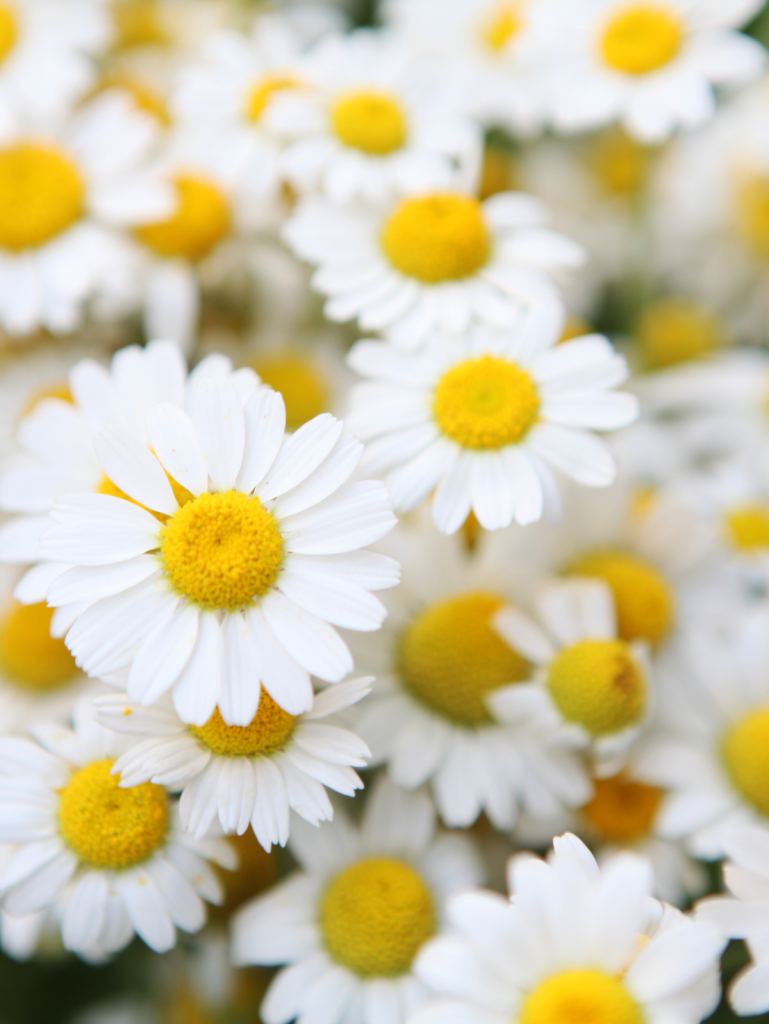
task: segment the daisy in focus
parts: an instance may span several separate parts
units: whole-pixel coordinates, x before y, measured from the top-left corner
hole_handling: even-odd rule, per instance
[[[192,933],[203,927],[206,917],[204,901],[220,903],[224,894],[208,860],[233,869],[236,863],[232,849],[223,840],[208,838],[197,842],[181,831],[175,821],[176,810],[164,787],[149,784],[124,790],[110,770],[121,747],[118,737],[95,723],[86,704],[76,709],[73,731],[60,726],[37,726],[37,741],[11,737],[0,739],[0,842],[16,847],[0,871],[0,906],[10,917],[23,918],[56,905],[61,913],[61,930],[64,947],[88,958],[100,958],[123,949],[137,933],[155,952],[165,952],[176,943],[176,928]]]
[[[47,590],[50,605],[87,604],[66,635],[67,645],[86,673],[125,681],[129,698],[148,707],[171,688],[175,710],[184,722],[203,727],[218,708],[226,725],[249,726],[258,711],[261,685],[281,709],[295,716],[310,709],[314,700],[310,672],[325,682],[339,682],[354,668],[349,650],[331,624],[365,632],[378,629],[387,613],[371,592],[397,584],[397,562],[359,549],[383,537],[395,524],[385,486],[372,480],[348,481],[360,461],[362,446],[328,413],[317,417],[290,436],[285,436],[285,407],[280,394],[261,386],[244,399],[226,375],[210,375],[196,379],[189,414],[168,402],[146,410],[148,443],[114,427],[101,431],[93,443],[103,471],[123,495],[73,494],[56,502],[51,515],[57,523],[40,538],[43,557],[71,566]]]
[[[434,811],[425,793],[408,794],[384,781],[373,791],[359,829],[340,816],[317,832],[300,821],[292,829],[290,848],[302,869],[238,912],[232,924],[232,957],[236,964],[288,965],[273,979],[260,1011],[265,1024],[286,1024],[297,1016],[304,1020],[317,1013],[330,1023],[385,1020],[400,1024],[426,1000],[427,989],[412,971],[412,963],[425,943],[441,928],[447,897],[479,883],[480,867],[476,851],[466,836],[435,834]]]
[[[546,863],[526,853],[512,859],[508,867],[510,900],[496,893],[480,891],[456,896],[448,905],[449,933],[427,945],[417,960],[416,973],[441,996],[414,1017],[415,1024],[447,1024],[460,1018],[474,1024],[506,1024],[510,1021],[537,1024],[555,1020],[569,1024],[590,1019],[630,1024],[640,1021],[696,1024],[715,1010],[720,994],[718,959],[725,943],[716,930],[650,898],[651,873],[648,861],[634,854],[619,854],[600,867],[584,844],[570,833],[556,839]]]
[[[532,310],[516,332],[497,333],[478,329],[461,338],[432,335],[418,355],[406,356],[386,341],[361,341],[350,351],[349,365],[368,381],[351,389],[349,426],[367,445],[363,464],[376,474],[384,473],[396,509],[405,512],[417,507],[435,489],[432,507],[434,524],[442,533],[454,534],[472,512],[487,531],[536,522],[544,515],[553,520],[560,516],[560,493],[551,466],[584,486],[607,487],[614,479],[617,469],[607,447],[590,430],[613,430],[633,422],[637,415],[637,399],[612,390],[628,377],[627,365],[605,338],[594,334],[557,345],[562,329],[561,311],[545,303]]]
[[[371,690],[371,678],[343,682],[316,695],[310,712],[295,717],[279,708],[264,689],[260,694],[256,714],[247,726],[228,726],[217,709],[203,727],[182,724],[167,699],[148,709],[117,694],[95,701],[98,722],[112,730],[138,739],[115,763],[111,772],[119,776],[121,788],[149,782],[181,789],[180,819],[183,829],[202,839],[217,816],[223,832],[242,835],[250,825],[259,841],[268,853],[273,843],[284,846],[289,837],[289,808],[315,826],[334,817],[324,785],[349,797],[364,786],[354,769],[366,766],[369,749],[355,734],[332,723],[314,724],[356,703]]]

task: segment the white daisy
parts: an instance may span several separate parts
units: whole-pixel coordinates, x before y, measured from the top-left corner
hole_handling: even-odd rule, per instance
[[[377,630],[386,610],[369,591],[394,586],[398,578],[397,562],[359,549],[387,534],[395,522],[384,485],[371,480],[347,482],[360,460],[362,445],[344,432],[342,423],[326,413],[285,438],[285,407],[280,395],[262,386],[244,404],[234,382],[224,375],[207,375],[196,380],[190,415],[168,402],[146,410],[148,444],[125,431],[107,427],[93,441],[103,471],[124,495],[74,494],[57,501],[51,515],[57,523],[40,538],[44,558],[74,566],[52,583],[47,596],[51,605],[89,603],[67,633],[67,644],[86,673],[103,677],[123,673],[129,697],[149,706],[171,687],[175,709],[184,722],[203,727],[218,706],[226,724],[248,726],[257,712],[261,682],[280,708],[294,715],[310,710],[314,698],[309,672],[328,682],[339,682],[353,667],[348,648],[328,622],[354,630]],[[184,489],[174,494],[169,477]]]
[[[577,749],[589,749],[595,761],[598,775],[612,775],[623,766],[629,749],[649,719],[653,696],[644,645],[618,639],[615,608],[611,590],[603,581],[577,578],[543,585],[535,595],[534,603],[539,622],[511,606],[499,610],[493,620],[494,629],[517,651],[537,667],[533,681],[500,688],[488,696],[488,706],[500,721],[518,725],[533,724],[561,733]]]
[[[414,1024],[445,1024],[460,1020],[473,1024],[544,1024],[547,1020],[570,1024],[591,1019],[623,1024],[646,1021],[651,1023],[696,1024],[715,1010],[720,994],[718,959],[725,943],[714,929],[650,898],[651,873],[648,861],[634,854],[618,854],[600,868],[584,843],[569,833],[554,841],[554,848],[546,863],[525,853],[509,861],[510,901],[495,893],[481,891],[454,897],[447,908],[451,932],[429,944],[417,958],[416,972],[443,997],[414,1016]]]
[[[396,509],[407,511],[417,506],[437,487],[432,506],[435,526],[449,535],[459,529],[472,509],[480,524],[489,530],[535,522],[544,514],[558,518],[560,506],[558,487],[550,466],[588,487],[608,487],[617,470],[607,447],[590,430],[613,430],[635,420],[638,401],[631,395],[610,390],[627,378],[627,365],[604,337],[592,335],[557,345],[563,324],[560,312],[547,304],[531,310],[518,332],[494,333],[478,329],[461,338],[432,335],[418,355],[404,355],[385,341],[361,341],[350,352],[349,365],[370,381],[352,388],[350,427],[367,445],[364,464],[378,473],[384,471]]]
[[[218,709],[203,727],[182,724],[167,698],[148,709],[118,693],[96,700],[97,720],[104,726],[138,739],[115,763],[112,773],[119,775],[121,788],[149,782],[181,789],[180,811],[181,827],[202,839],[217,816],[223,831],[242,835],[251,824],[257,838],[268,852],[273,844],[284,846],[289,836],[289,808],[314,825],[333,818],[333,810],[323,785],[349,796],[364,786],[353,768],[366,766],[369,750],[355,734],[334,724],[313,724],[365,698],[373,681],[369,678],[341,683],[315,696],[311,711],[296,717],[281,710],[266,692],[261,692],[256,715],[246,727],[226,725]]]
[[[272,982],[260,1011],[265,1024],[286,1024],[293,1019],[368,1024],[384,1020],[400,1024],[424,1001],[428,990],[412,973],[412,962],[425,942],[440,928],[447,896],[476,884],[480,872],[477,857],[467,838],[456,835],[435,837],[433,808],[425,793],[410,795],[384,781],[372,794],[359,829],[340,816],[317,832],[300,822],[293,826],[290,848],[303,869],[240,911],[233,921],[233,958],[237,964],[289,965]]]
[[[576,243],[543,226],[548,214],[541,202],[523,193],[500,193],[483,202],[457,188],[421,192],[384,207],[357,206],[338,208],[321,199],[305,199],[288,220],[282,234],[297,255],[318,267],[312,279],[313,288],[329,297],[323,311],[330,320],[343,322],[357,318],[364,330],[388,330],[392,341],[401,348],[415,349],[434,328],[460,335],[476,322],[494,328],[511,328],[535,301],[556,304],[557,293],[551,278],[583,264],[585,252]]]
[[[164,952],[175,945],[177,927],[194,933],[206,923],[204,901],[221,902],[223,891],[207,859],[232,868],[236,863],[230,846],[218,839],[193,840],[174,824],[175,810],[164,788],[148,784],[130,789],[119,789],[119,779],[110,773],[119,746],[117,736],[93,722],[90,708],[82,704],[75,712],[74,732],[59,726],[37,726],[38,741],[7,737],[0,740],[0,842],[14,844],[15,850],[0,872],[0,902],[7,915],[23,918],[57,904],[62,910],[62,936],[65,948],[87,956],[118,952],[138,933],[155,951]]]
[[[741,84],[759,75],[764,64],[765,50],[753,40],[734,31],[760,9],[762,0],[586,0],[577,6],[570,0],[550,0],[545,14],[550,25],[552,68],[552,120],[557,130],[570,132],[594,128],[619,120],[631,136],[647,143],[663,143],[678,127],[695,128],[710,118],[715,110],[714,86]]]

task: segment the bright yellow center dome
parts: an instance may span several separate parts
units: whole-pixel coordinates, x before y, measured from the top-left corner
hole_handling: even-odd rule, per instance
[[[405,685],[417,699],[439,714],[461,724],[472,725],[492,721],[484,703],[486,695],[495,688],[527,678],[528,663],[499,638],[491,625],[492,616],[503,606],[503,598],[491,593],[473,592],[441,601],[428,607],[415,618],[403,636],[400,654],[400,668]]]
[[[0,669],[6,681],[28,690],[41,692],[54,689],[69,682],[77,673],[75,662],[62,639],[50,637],[50,626],[54,610],[43,603],[24,605],[14,601],[5,611],[0,620]]]
[[[636,194],[645,181],[649,159],[647,150],[624,132],[620,130],[612,130],[602,134],[587,147],[586,162],[605,194],[615,197],[627,197]]]
[[[329,884],[321,900],[319,919],[324,946],[334,960],[363,977],[395,977],[408,971],[418,950],[434,933],[436,926],[436,914],[432,895],[427,885],[414,868],[399,860],[386,858],[370,858],[355,863],[338,874]]]
[[[168,826],[168,802],[165,788],[149,783],[123,789],[119,788],[119,776],[110,774],[114,761],[107,759],[89,764],[75,773],[60,794],[59,825],[62,838],[84,864],[97,869],[120,869],[129,867],[148,858],[163,844]]]
[[[119,0],[110,6],[115,26],[115,49],[126,49],[134,47],[152,45],[164,45],[171,41],[160,8],[159,0]]]
[[[0,247],[14,253],[41,246],[68,229],[81,218],[84,210],[84,186],[77,168],[69,158],[53,146],[29,142],[15,144],[0,150],[0,208],[3,212],[0,218]]]
[[[585,640],[561,650],[550,665],[547,682],[552,698],[566,721],[580,725],[592,736],[602,736],[616,733],[635,724],[642,718],[647,702],[647,686],[641,671],[627,645],[622,640]]]
[[[228,726],[224,721],[218,707],[206,724],[200,727],[190,726],[191,732],[215,754],[232,757],[268,755],[282,748],[294,729],[296,718],[281,709],[273,700],[262,687],[257,714],[248,726]]]
[[[763,708],[748,714],[729,729],[723,739],[721,752],[724,765],[731,782],[744,799],[762,814],[769,817],[769,708]]]
[[[187,175],[177,177],[174,182],[177,192],[178,206],[174,214],[164,221],[136,228],[136,234],[140,241],[159,256],[169,258],[182,258],[195,261],[204,259],[229,232],[231,221],[228,200],[217,186],[205,179]]]
[[[255,123],[259,121],[276,93],[280,91],[297,87],[299,83],[296,79],[285,74],[273,74],[265,76],[255,83],[249,93],[246,108],[246,117],[250,122]]]
[[[737,192],[737,223],[738,231],[749,248],[761,259],[769,259],[769,175],[760,175],[749,178],[742,183]]]
[[[18,38],[18,29],[16,17],[12,9],[4,3],[0,3],[0,64],[4,61],[15,46]]]
[[[745,505],[732,510],[724,517],[728,539],[733,546],[742,552],[754,552],[769,547],[769,508],[761,505]]]
[[[328,410],[329,402],[328,388],[316,365],[305,355],[298,353],[288,353],[283,355],[268,356],[254,360],[253,366],[263,382],[282,394],[286,409],[286,424],[288,429],[293,431],[318,415]]]
[[[344,145],[374,156],[385,156],[403,147],[407,140],[408,132],[406,116],[399,102],[388,93],[370,90],[358,90],[345,93],[336,100],[330,112],[332,128],[337,137]]]
[[[605,842],[625,844],[642,839],[650,833],[664,794],[662,789],[633,781],[622,774],[609,778],[594,780],[594,797],[581,810],[582,815],[593,830]]]
[[[670,366],[696,358],[722,347],[725,342],[724,326],[719,316],[696,301],[680,298],[667,298],[652,304],[643,311],[635,330],[636,337],[650,366],[655,368]]]
[[[514,364],[494,356],[485,355],[464,362],[453,367],[444,374],[436,387],[433,408],[436,423],[442,432],[462,447],[477,450],[494,450],[518,442],[536,422],[540,404],[537,388],[529,374]]]
[[[395,269],[426,284],[435,284],[470,277],[485,265],[490,255],[491,243],[480,203],[476,199],[457,193],[436,193],[428,196],[403,200],[386,222],[381,239],[384,253]]]
[[[640,1007],[630,995],[621,980],[600,970],[583,969],[564,971],[542,982],[524,1001],[518,1024],[643,1024],[644,1016]]]
[[[671,62],[679,53],[684,37],[684,27],[680,15],[668,5],[663,3],[641,3],[623,6],[609,21],[604,28],[600,42],[600,53],[605,63],[612,69],[631,75],[643,75],[655,71]]]
[[[491,16],[487,18],[482,28],[482,38],[487,47],[496,53],[501,52],[515,35],[524,27],[525,22],[522,16],[520,3],[503,3],[493,10]]]

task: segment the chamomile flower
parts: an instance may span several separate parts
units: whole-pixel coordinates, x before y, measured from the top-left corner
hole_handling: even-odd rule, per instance
[[[472,510],[484,529],[501,529],[516,521],[520,526],[559,515],[561,499],[550,466],[588,487],[608,487],[617,470],[607,447],[590,430],[613,430],[635,420],[638,402],[633,396],[611,390],[627,378],[627,365],[604,337],[592,335],[557,345],[562,329],[561,313],[547,304],[530,311],[519,330],[502,333],[476,329],[464,337],[432,335],[418,354],[406,356],[386,341],[361,341],[353,348],[347,362],[369,381],[352,388],[350,427],[366,444],[365,465],[385,475],[396,509],[406,511],[415,508],[435,489],[432,507],[435,526],[447,535],[456,532]]]
[[[317,832],[300,821],[292,829],[290,848],[302,870],[237,913],[232,926],[232,955],[236,964],[288,965],[272,982],[260,1011],[265,1024],[280,1024],[319,1013],[328,1024],[385,1020],[399,1024],[425,1000],[428,990],[412,973],[412,963],[422,947],[441,927],[447,897],[477,884],[480,872],[476,853],[465,836],[435,836],[433,807],[424,793],[408,794],[385,781],[373,791],[359,829],[340,816]]]
[[[297,255],[318,268],[311,281],[314,289],[329,297],[323,310],[328,320],[343,322],[356,318],[365,330],[387,330],[394,345],[414,350],[434,328],[461,336],[474,322],[495,328],[511,328],[534,302],[557,303],[557,292],[552,278],[581,265],[585,254],[578,244],[543,226],[548,214],[542,202],[522,193],[500,193],[482,202],[457,187],[423,191],[383,206],[338,207],[320,199],[305,199],[287,221],[282,234]]]
[[[718,960],[725,943],[716,930],[650,898],[651,870],[647,860],[634,854],[618,854],[600,867],[582,841],[568,833],[556,840],[546,863],[525,853],[511,860],[508,869],[511,900],[493,892],[473,892],[454,897],[448,905],[449,933],[425,946],[416,963],[416,973],[441,996],[414,1017],[415,1024],[447,1024],[458,1019],[489,1024],[540,1024],[556,1020],[568,1024],[589,1019],[628,1024],[642,1020],[696,1024],[715,1009],[720,995]]]
[[[754,40],[735,31],[761,7],[761,0],[639,0],[587,0],[577,6],[567,0],[552,0],[546,13],[553,36],[552,119],[557,130],[570,132],[596,128],[618,120],[633,137],[645,143],[663,143],[678,127],[693,128],[708,120],[715,111],[714,86],[742,84],[761,73],[766,53]]]
[[[74,731],[58,726],[37,726],[37,741],[8,737],[0,740],[0,841],[16,848],[0,872],[0,905],[9,916],[22,918],[56,905],[62,910],[61,927],[65,948],[89,957],[119,952],[136,933],[159,953],[174,946],[177,928],[194,933],[204,925],[206,916],[203,900],[221,902],[222,888],[206,860],[232,867],[235,863],[231,848],[222,840],[209,838],[198,842],[182,832],[175,821],[175,808],[165,789],[150,783],[124,790],[110,771],[120,747],[117,736],[93,722],[90,709],[82,704],[75,712]]]
[[[147,707],[172,687],[174,708],[184,722],[203,727],[218,707],[226,725],[249,726],[257,712],[261,683],[278,706],[293,716],[310,710],[314,699],[309,672],[328,682],[338,682],[354,667],[347,646],[329,623],[366,632],[379,628],[386,610],[370,592],[397,584],[398,566],[391,559],[358,550],[387,534],[395,522],[384,485],[371,480],[348,482],[360,459],[362,445],[343,431],[343,423],[325,413],[285,438],[285,408],[280,394],[260,386],[244,404],[234,382],[224,375],[208,375],[196,381],[189,415],[169,402],[146,409],[148,444],[122,429],[108,428],[98,434],[93,444],[103,470],[123,495],[73,494],[56,502],[51,515],[57,523],[40,538],[44,557],[73,567],[58,577],[47,592],[50,605],[89,604],[67,633],[67,645],[89,675],[112,676],[127,669],[127,695]]]
[[[574,748],[590,750],[599,775],[610,776],[623,767],[629,749],[649,719],[653,695],[644,644],[626,642],[618,637],[616,612],[611,590],[602,580],[576,579],[542,585],[534,600],[538,621],[512,606],[499,610],[493,620],[494,629],[517,651],[536,667],[533,681],[500,688],[487,697],[490,710],[500,721],[521,726],[528,723],[547,727],[571,741]]]
[[[370,691],[371,679],[359,679],[340,684],[315,696],[311,711],[296,717],[280,709],[265,691],[261,692],[255,716],[247,726],[227,726],[217,708],[203,727],[182,724],[167,698],[149,709],[118,694],[97,700],[98,722],[114,730],[140,739],[116,761],[112,773],[119,775],[121,788],[148,782],[181,788],[180,817],[182,827],[202,839],[217,816],[224,832],[242,835],[250,825],[268,853],[273,843],[284,846],[289,836],[289,808],[314,825],[333,817],[333,810],[323,784],[350,797],[363,785],[353,768],[366,766],[368,747],[351,732],[331,723],[313,724],[359,701]]]

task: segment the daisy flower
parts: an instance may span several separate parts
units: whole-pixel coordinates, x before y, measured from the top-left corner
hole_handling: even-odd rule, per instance
[[[268,853],[273,843],[284,846],[289,836],[289,808],[314,825],[333,818],[333,810],[323,785],[350,797],[363,786],[353,767],[365,767],[369,748],[351,732],[332,723],[314,724],[366,697],[373,681],[369,678],[341,683],[315,696],[311,711],[296,717],[281,710],[264,690],[260,695],[256,714],[247,726],[227,726],[217,708],[204,726],[189,726],[180,721],[167,698],[148,709],[118,693],[95,701],[98,722],[109,728],[138,739],[115,763],[112,772],[120,777],[121,788],[149,782],[181,789],[180,816],[182,827],[200,840],[217,816],[224,833],[244,834],[250,823],[256,836]]]
[[[226,725],[248,726],[257,714],[261,683],[278,706],[293,716],[310,710],[314,698],[309,673],[327,682],[339,682],[354,667],[347,646],[329,623],[366,632],[379,628],[386,610],[370,592],[397,584],[397,563],[358,549],[383,537],[395,523],[384,485],[371,480],[349,482],[363,449],[329,413],[315,418],[291,436],[284,436],[285,410],[281,395],[260,386],[244,404],[234,382],[223,374],[200,377],[196,382],[189,415],[169,402],[147,408],[148,444],[123,430],[105,428],[93,443],[104,473],[124,495],[73,494],[56,502],[51,515],[57,523],[40,537],[43,557],[73,566],[57,578],[47,592],[51,606],[88,602],[67,633],[66,643],[85,672],[101,677],[124,673],[128,696],[147,707],[172,687],[174,708],[185,723],[204,727],[218,706]],[[183,489],[175,494],[168,477]]]
[[[373,763],[385,763],[390,779],[409,790],[428,783],[441,819],[450,827],[469,827],[484,811],[496,829],[511,829],[522,810],[538,820],[555,816],[564,806],[577,807],[590,797],[590,785],[583,764],[566,745],[553,741],[553,731],[507,724],[490,710],[489,700],[494,693],[529,677],[530,666],[523,656],[503,642],[492,627],[493,616],[511,600],[520,600],[531,587],[531,579],[509,555],[502,535],[494,535],[471,560],[458,540],[434,534],[427,523],[415,531],[403,526],[388,540],[387,549],[404,564],[404,582],[388,599],[389,617],[381,633],[353,646],[356,665],[377,677],[373,693],[356,711],[354,729],[372,749]]]
[[[414,1016],[415,1024],[444,1024],[461,1019],[471,1024],[539,1024],[557,1020],[565,1024],[588,1020],[604,1020],[619,1024],[638,1022],[696,1024],[715,1010],[720,994],[718,959],[725,943],[714,929],[650,898],[651,874],[649,862],[635,854],[618,854],[600,867],[579,838],[568,834],[556,839],[546,863],[526,853],[512,859],[508,867],[510,900],[496,893],[480,891],[455,896],[448,904],[449,933],[430,942],[416,959],[415,972],[442,997]]]
[[[299,68],[300,87],[277,92],[266,117],[268,124],[291,141],[281,157],[281,166],[289,183],[300,192],[322,190],[332,202],[343,204],[358,198],[379,204],[398,194],[407,194],[450,185],[453,167],[459,167],[461,179],[471,184],[480,155],[480,138],[471,121],[460,118],[449,98],[425,82],[422,68],[399,37],[370,30],[360,30],[346,36],[331,34],[324,37],[302,58]]]
[[[283,236],[299,257],[319,267],[311,280],[314,289],[329,297],[323,310],[328,319],[342,323],[356,318],[365,330],[387,330],[393,343],[404,349],[415,349],[434,328],[461,335],[475,322],[495,328],[511,328],[534,302],[558,302],[552,277],[582,265],[585,253],[579,245],[542,225],[547,218],[546,207],[535,198],[521,193],[500,193],[482,202],[468,193],[456,188],[424,191],[383,206],[337,207],[323,200],[309,198],[301,202],[284,227]]]
[[[318,832],[301,822],[292,827],[290,847],[302,870],[237,913],[232,926],[232,955],[236,964],[291,965],[279,972],[269,988],[260,1011],[264,1024],[281,1024],[319,1014],[329,1023],[387,1020],[399,1024],[424,1001],[428,991],[412,972],[412,962],[425,943],[441,927],[446,899],[452,894],[477,884],[479,868],[477,857],[467,838],[455,835],[435,837],[433,808],[425,793],[408,794],[385,781],[374,790],[358,829],[341,816]]]
[[[552,121],[558,131],[575,132],[619,121],[630,135],[645,143],[662,143],[679,127],[694,129],[710,118],[715,110],[714,86],[742,84],[761,73],[766,53],[759,43],[733,30],[748,21],[762,6],[761,0],[586,0],[578,7],[568,0],[551,0],[546,13],[552,41]]]
[[[175,946],[177,928],[193,933],[201,928],[207,919],[203,901],[220,902],[224,893],[207,860],[234,868],[234,853],[223,840],[209,838],[198,842],[181,831],[175,821],[175,807],[164,788],[150,783],[124,790],[111,772],[119,748],[117,736],[95,723],[86,704],[76,708],[73,731],[60,726],[37,726],[37,741],[8,737],[0,739],[0,842],[16,847],[0,873],[0,905],[9,916],[22,918],[56,905],[61,909],[61,932],[65,948],[86,956],[110,955],[125,947],[136,932],[154,951],[163,952]]]
[[[623,767],[629,749],[650,717],[652,697],[651,681],[643,643],[628,643],[618,637],[616,613],[611,590],[602,580],[576,579],[542,585],[534,600],[538,621],[511,605],[498,611],[493,620],[494,629],[517,651],[537,668],[532,681],[499,688],[487,698],[489,707],[499,720],[520,726],[540,723],[569,740],[576,749],[590,750],[600,775],[610,776]]]
[[[499,333],[476,329],[463,338],[432,335],[418,355],[404,355],[386,341],[357,342],[347,359],[352,369],[370,380],[351,389],[349,426],[366,444],[365,465],[385,474],[396,509],[406,512],[416,507],[435,489],[432,507],[435,526],[447,535],[456,532],[472,510],[484,529],[501,529],[516,521],[520,526],[559,515],[560,499],[551,466],[585,486],[606,487],[615,479],[616,467],[606,445],[589,430],[612,430],[630,423],[637,417],[637,399],[611,390],[627,378],[627,365],[604,337],[592,335],[557,345],[562,329],[561,312],[546,304],[531,311],[518,331]]]
[[[123,231],[167,214],[174,202],[169,186],[145,166],[157,131],[151,119],[134,108],[131,97],[116,90],[97,96],[44,131],[19,130],[3,138],[0,147],[0,205],[5,212],[0,225],[0,325],[10,334],[25,334],[40,326],[58,334],[72,331],[80,322],[83,304],[101,291],[108,292],[129,273],[128,251]]]

